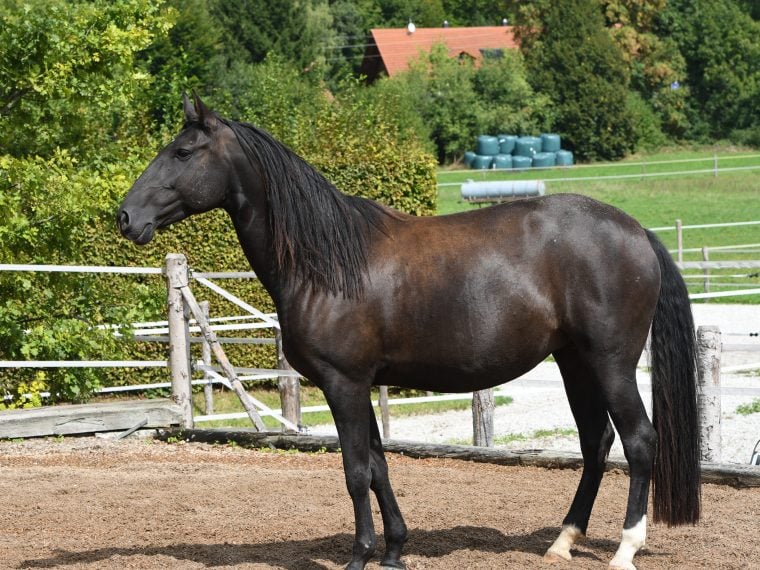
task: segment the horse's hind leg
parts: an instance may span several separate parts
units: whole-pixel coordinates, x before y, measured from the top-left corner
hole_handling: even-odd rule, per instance
[[[383,450],[382,443],[374,412],[370,404],[369,408],[370,438],[370,465],[372,476],[371,487],[377,498],[383,521],[386,550],[381,564],[382,568],[406,568],[400,558],[402,549],[407,537],[407,528],[400,511],[388,477],[388,469]]]
[[[563,522],[562,530],[559,536],[548,550],[544,558],[547,563],[571,559],[570,548],[585,536],[593,505],[604,473],[606,460],[614,438],[614,432],[609,420],[604,399],[595,385],[594,373],[582,359],[573,347],[568,347],[554,354],[562,375],[570,406],[578,428],[580,442],[584,463],[582,474],[575,496],[568,513]]]
[[[656,443],[656,434],[647,415],[637,387],[635,375],[638,356],[633,354],[623,355],[613,351],[607,350],[596,354],[584,354],[583,359],[588,362],[589,377],[593,382],[593,389],[587,392],[587,396],[595,395],[597,402],[604,402],[607,412],[620,436],[626,458],[629,466],[630,480],[627,506],[620,546],[610,563],[610,568],[634,570],[633,557],[645,543],[646,533],[646,511]],[[575,497],[581,507],[578,512],[585,513],[586,508],[590,509],[588,498]],[[584,462],[589,460],[584,449]],[[576,408],[571,395],[571,405]],[[568,517],[574,512],[572,507]]]
[[[626,367],[613,364],[606,366],[607,372],[600,386],[607,402],[610,416],[620,436],[630,473],[629,494],[621,541],[618,549],[610,564],[611,568],[634,570],[633,557],[640,548],[644,546],[646,537],[646,514],[656,443],[656,433],[647,415],[636,384],[635,362]]]

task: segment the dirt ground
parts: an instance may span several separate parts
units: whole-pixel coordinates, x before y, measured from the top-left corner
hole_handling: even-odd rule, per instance
[[[352,509],[344,486],[340,455],[250,451],[239,447],[133,441],[118,442],[68,438],[63,441],[0,442],[0,568],[152,569],[163,568],[210,568],[311,570],[341,568],[349,560],[353,531]],[[404,556],[410,569],[541,568],[543,552],[556,536],[578,480],[579,471],[486,465],[453,460],[420,460],[389,454],[392,481],[411,532]],[[650,524],[647,547],[635,558],[639,568],[760,568],[760,490],[704,485],[704,519],[697,527],[671,528]],[[619,543],[628,479],[623,473],[610,473],[605,477],[590,525],[588,541],[578,549],[573,561],[559,568],[605,568]],[[368,567],[378,568],[379,557]],[[376,511],[376,528],[382,528]]]

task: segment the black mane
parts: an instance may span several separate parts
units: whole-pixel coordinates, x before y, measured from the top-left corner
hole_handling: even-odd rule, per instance
[[[246,156],[260,167],[269,206],[269,221],[277,267],[285,275],[305,280],[316,289],[351,298],[362,297],[369,244],[373,230],[383,229],[386,212],[380,205],[372,201],[342,193],[317,170],[265,131],[249,124],[219,119],[233,130]]]

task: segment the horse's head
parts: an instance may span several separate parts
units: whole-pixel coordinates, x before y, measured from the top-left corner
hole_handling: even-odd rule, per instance
[[[195,94],[193,103],[183,94],[183,103],[186,120],[185,126],[179,135],[157,155],[133,185],[118,211],[117,222],[121,233],[136,244],[143,245],[151,240],[155,231],[196,213],[208,211],[222,205],[229,187],[229,149],[235,138],[231,130],[222,123],[214,113],[208,109]]]

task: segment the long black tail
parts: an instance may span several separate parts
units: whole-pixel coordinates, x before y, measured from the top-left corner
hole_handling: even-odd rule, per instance
[[[653,519],[671,525],[694,524],[699,520],[701,495],[700,478],[699,431],[696,386],[696,343],[693,319],[686,286],[669,252],[652,232],[647,231],[647,236],[658,258],[661,271],[661,289],[652,326],[651,349],[653,423],[658,436],[658,444],[653,474]]]

